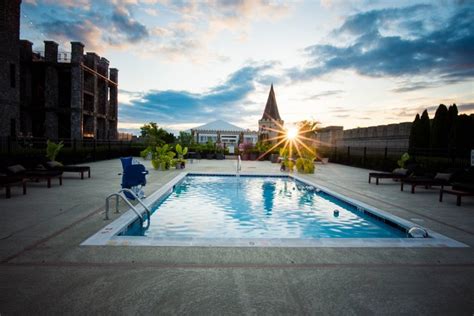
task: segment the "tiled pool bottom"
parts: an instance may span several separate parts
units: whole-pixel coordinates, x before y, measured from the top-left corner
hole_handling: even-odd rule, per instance
[[[151,216],[151,226],[147,231],[141,231],[136,216],[129,211],[95,235],[85,241],[82,245],[204,246],[239,247],[429,247],[435,246],[460,247],[465,245],[428,230],[430,238],[408,238],[408,230],[416,225],[337,194],[326,189],[306,182],[296,176],[256,175],[242,175],[239,179],[233,175],[201,174],[188,175],[181,175],[148,198],[147,204],[157,211]]]

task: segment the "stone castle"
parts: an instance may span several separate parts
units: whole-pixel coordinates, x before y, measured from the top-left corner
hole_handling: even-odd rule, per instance
[[[92,52],[84,53],[84,45],[79,42],[71,42],[71,53],[58,52],[58,44],[52,41],[44,41],[44,53],[33,52],[31,41],[19,39],[21,0],[0,1],[0,4],[0,60],[0,136],[16,137],[21,135],[34,137],[83,139],[117,139],[118,85],[118,69],[109,68],[109,61]]]

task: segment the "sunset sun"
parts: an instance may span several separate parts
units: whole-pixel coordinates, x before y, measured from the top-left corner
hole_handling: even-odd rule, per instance
[[[288,129],[286,133],[286,138],[289,140],[293,140],[297,137],[298,133],[298,129],[294,127],[292,127]]]

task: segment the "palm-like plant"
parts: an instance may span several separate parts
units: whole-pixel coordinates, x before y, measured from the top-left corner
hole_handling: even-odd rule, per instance
[[[64,145],[62,141],[56,144],[48,139],[47,142],[46,153],[46,157],[52,161],[55,161],[57,156],[58,155],[60,150],[62,149]]]
[[[152,164],[155,169],[161,168],[161,170],[165,170],[169,169],[172,164],[175,153],[169,150],[172,148],[167,144],[164,144],[166,145],[156,147],[152,157]]]
[[[185,165],[186,161],[184,158],[188,151],[188,148],[186,147],[183,148],[180,144],[177,144],[175,148],[176,151],[178,155],[178,159],[176,161],[176,165],[178,168],[178,165],[182,167],[186,166]]]

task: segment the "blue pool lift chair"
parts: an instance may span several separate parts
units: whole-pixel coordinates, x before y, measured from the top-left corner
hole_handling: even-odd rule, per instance
[[[141,198],[145,197],[143,192],[142,187],[146,185],[146,176],[148,173],[144,165],[141,164],[132,157],[120,157],[123,169],[122,176],[122,184],[121,182],[122,189],[128,189],[133,191],[137,196]],[[124,191],[126,197],[132,200],[135,200],[135,198],[131,193]]]
[[[144,165],[134,162],[132,157],[128,157],[124,158],[121,158],[123,168],[121,188],[119,192],[110,194],[106,199],[106,205],[105,220],[109,219],[108,213],[109,211],[109,198],[115,197],[116,204],[115,202],[116,213],[119,212],[118,206],[119,198],[122,198],[126,203],[137,215],[143,225],[144,221],[147,220],[146,230],[150,224],[150,210],[141,199],[145,197],[143,192],[142,187],[146,185],[146,176],[148,173]],[[146,210],[146,217],[140,212],[137,209],[129,200],[135,200]]]
[[[141,198],[144,197],[142,187],[146,186],[146,176],[148,172],[143,164],[132,164],[126,167],[125,166],[122,176],[122,181],[121,185],[122,189],[129,189],[136,193],[137,196]],[[135,200],[135,197],[130,194],[129,192],[125,191],[126,197],[132,200]]]
[[[120,159],[121,161],[123,170],[125,170],[125,168],[133,164],[133,157],[121,157]]]

